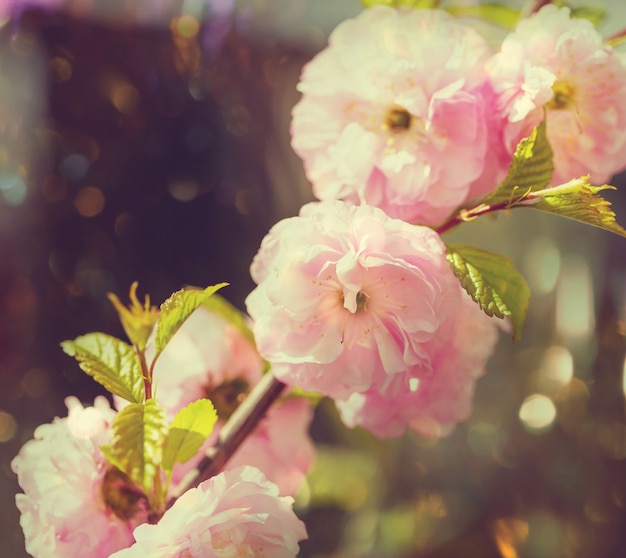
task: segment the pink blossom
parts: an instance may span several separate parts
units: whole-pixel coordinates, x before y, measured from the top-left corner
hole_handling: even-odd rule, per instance
[[[500,175],[497,158],[486,160],[488,145],[489,86],[484,64],[491,54],[485,40],[474,30],[439,10],[397,10],[379,5],[365,10],[355,18],[342,22],[331,34],[328,47],[305,66],[298,88],[304,95],[293,111],[292,146],[304,162],[306,173],[318,198],[322,200],[341,199],[354,203],[378,206],[393,217],[424,224],[438,224],[462,203],[496,185],[480,180],[484,173]]]
[[[570,9],[547,5],[536,14],[520,21],[515,31],[504,39],[500,52],[488,62],[487,67],[498,99],[497,104],[499,113],[504,120],[504,141],[509,153],[513,153],[519,140],[528,135],[543,118],[544,110],[547,111],[547,135],[554,152],[555,169],[552,182],[556,185],[590,173],[593,183],[604,183],[615,173],[626,167],[626,68],[619,54],[603,43],[602,37],[588,20],[570,17]]]
[[[435,373],[429,345],[454,310],[459,286],[445,257],[445,248],[439,236],[430,228],[410,225],[400,220],[390,218],[378,208],[329,201],[305,205],[298,216],[278,222],[264,239],[251,267],[252,276],[258,285],[246,299],[248,311],[255,320],[254,333],[261,354],[272,363],[273,374],[286,383],[338,399],[345,399],[355,392],[365,392],[371,388],[381,389],[391,383],[395,375],[407,373],[418,379]]]
[[[16,503],[21,513],[20,522],[25,535],[26,551],[36,558],[76,558],[81,557],[106,558],[112,553],[132,543],[132,528],[146,517],[140,513],[131,521],[122,520],[108,506],[103,496],[103,487],[109,466],[98,447],[111,441],[110,424],[115,414],[104,397],[97,397],[93,407],[84,408],[75,397],[70,397],[65,400],[69,411],[68,417],[55,419],[52,423],[38,426],[33,439],[25,444],[11,465],[25,494],[16,495]]]
[[[144,524],[135,529],[134,534],[136,542],[131,548],[114,553],[110,558],[179,558],[188,557],[225,558],[263,556],[274,558],[290,558],[297,555],[299,548],[298,541],[307,538],[304,524],[297,518],[292,509],[293,498],[279,496],[278,487],[265,479],[262,473],[253,467],[242,467],[220,473],[183,494],[155,525]]]
[[[467,419],[471,411],[475,380],[484,373],[486,363],[493,351],[498,338],[498,322],[484,314],[459,286],[458,292],[447,295],[455,300],[456,311],[441,329],[440,335],[431,344],[433,375],[418,379],[406,373],[395,376],[390,385],[380,390],[374,388],[364,393],[355,393],[343,401],[336,402],[344,423],[350,427],[361,426],[381,438],[399,436],[409,427],[425,436],[438,436],[450,434],[457,422]]]
[[[198,455],[187,462],[175,466],[172,481],[173,486],[182,479],[186,472],[194,468],[202,457],[205,450],[215,444],[222,425],[251,389],[262,378],[264,363],[252,341],[223,317],[205,307],[201,307],[186,320],[155,363],[154,376],[156,398],[171,418],[182,408],[198,398],[206,397],[212,400],[218,413],[218,424]],[[292,495],[296,493],[313,462],[315,450],[307,431],[313,415],[310,402],[301,399],[279,402],[273,406],[251,435],[245,441],[226,466],[232,468],[242,465],[253,465],[261,470],[270,480],[278,485],[282,495]],[[154,345],[150,343],[147,349],[148,362],[153,358]]]

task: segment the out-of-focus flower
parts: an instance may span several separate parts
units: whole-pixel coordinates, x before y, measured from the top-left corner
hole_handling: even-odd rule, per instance
[[[490,111],[489,86],[484,64],[491,54],[485,40],[474,30],[440,10],[397,10],[380,5],[365,10],[356,18],[342,22],[330,36],[329,46],[305,66],[298,88],[304,95],[293,111],[292,146],[303,160],[307,176],[312,183],[315,195],[322,200],[338,199],[380,207],[392,217],[423,224],[438,224],[459,205],[496,185],[480,179],[485,173],[492,181],[494,175],[500,175],[502,163],[495,157],[488,158],[488,127],[485,114]]]
[[[293,498],[279,496],[278,487],[265,479],[262,473],[253,467],[242,467],[220,473],[183,494],[155,525],[144,524],[135,529],[134,536],[137,542],[131,547],[113,554],[110,558],[181,558],[187,556],[225,558],[264,556],[275,558],[291,558],[297,555],[299,548],[298,541],[307,538],[304,524],[297,518],[292,509]]]
[[[81,557],[106,558],[112,553],[133,543],[132,529],[146,518],[147,514],[130,492],[115,490],[124,484],[120,473],[116,476],[99,449],[101,445],[111,442],[110,424],[115,414],[104,397],[97,397],[93,407],[84,408],[75,397],[65,399],[69,412],[68,417],[55,419],[53,423],[38,426],[33,439],[25,444],[11,465],[24,492],[16,496],[16,503],[21,513],[20,522],[25,535],[26,549],[34,558],[76,558]],[[107,495],[116,498],[109,501]]]
[[[498,338],[498,326],[496,320],[488,318],[459,286],[458,293],[448,293],[455,301],[455,312],[441,329],[436,340],[432,342],[432,359],[433,374],[418,380],[406,374],[397,375],[390,385],[381,390],[372,389],[364,393],[355,393],[345,400],[336,402],[343,422],[350,427],[360,426],[383,438],[401,435],[408,427],[426,436],[440,436],[450,434],[456,423],[468,418],[472,407],[472,401],[476,379],[484,373],[486,363],[493,351]]]
[[[547,115],[547,136],[554,152],[554,173],[552,183],[556,185],[590,173],[592,182],[601,184],[626,166],[626,67],[619,55],[604,43],[601,36],[588,20],[571,17],[569,8],[559,8],[548,4],[531,17],[521,20],[515,31],[504,39],[500,52],[488,62],[487,67],[497,95],[497,108],[503,119],[505,147],[512,154],[519,140],[528,135],[541,121],[545,110]]]
[[[181,409],[193,401],[204,397],[212,400],[218,415],[218,423],[202,449],[206,450],[214,444],[225,421],[262,377],[264,364],[252,341],[223,317],[205,307],[199,307],[186,321],[159,357],[154,367],[155,396],[171,418]],[[315,455],[314,446],[307,432],[313,415],[310,403],[304,399],[292,400],[288,399],[274,405],[228,463],[227,469],[243,465],[253,465],[261,470],[269,479],[280,487],[281,494],[292,495],[296,493],[312,463]],[[197,456],[185,463],[175,465],[172,480],[173,486],[200,461],[205,451],[200,451]],[[149,343],[147,353],[148,363],[154,353],[154,345]],[[118,409],[123,403],[116,398]]]
[[[439,236],[430,228],[410,225],[400,220],[390,218],[380,209],[368,206],[353,206],[340,202],[322,202],[304,205],[299,216],[284,220],[275,225],[264,239],[251,267],[252,276],[258,285],[246,299],[248,311],[255,321],[254,331],[260,353],[271,362],[274,374],[284,382],[337,399],[345,399],[355,392],[365,392],[372,388],[385,389],[399,373],[418,380],[435,373],[431,344],[456,308],[459,285],[445,257],[445,248]]]

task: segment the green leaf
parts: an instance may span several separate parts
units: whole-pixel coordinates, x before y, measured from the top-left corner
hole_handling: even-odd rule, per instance
[[[531,292],[524,279],[508,258],[473,247],[460,244],[448,244],[447,249],[447,258],[455,275],[460,281],[462,286],[487,315],[502,318],[510,316],[513,326],[513,341],[520,341]]]
[[[64,352],[77,360],[80,368],[110,392],[132,403],[142,403],[144,399],[143,377],[139,359],[133,347],[114,337],[103,333],[93,332],[72,340],[62,341],[61,346]]]
[[[247,316],[231,304],[226,299],[216,294],[204,301],[203,305],[211,311],[223,318],[231,324],[248,340],[255,345],[255,341],[252,329],[248,326]]]
[[[502,26],[508,29],[512,29],[518,23],[520,16],[520,11],[501,3],[481,3],[483,4],[463,5],[457,5],[444,8],[452,15],[459,17],[477,18],[487,22]]]
[[[553,153],[546,136],[546,126],[545,118],[539,126],[535,128],[530,136],[521,140],[518,145],[508,172],[507,176],[497,189],[480,202],[489,205],[506,201],[529,192],[545,189],[552,179],[553,167]]]
[[[594,186],[590,185],[588,175],[559,186],[547,189],[543,192],[538,192],[536,198],[523,202],[523,205],[529,204],[530,207],[565,217],[621,235],[626,237],[626,231],[615,221],[616,215],[610,208],[612,204],[597,193],[606,189],[615,190],[613,185]]]
[[[165,410],[153,399],[148,399],[144,404],[131,404],[121,410],[116,416],[112,424],[113,438],[110,446],[103,446],[101,450],[109,462],[128,476],[149,495],[152,487],[153,481],[161,464],[163,445],[168,432]]]
[[[207,399],[200,399],[193,402],[179,411],[170,427],[163,454],[162,468],[168,475],[172,470],[175,463],[184,463],[196,454],[213,430],[218,417],[215,409],[211,401]]]
[[[182,289],[172,294],[160,307],[160,317],[157,323],[156,340],[156,351],[154,361],[159,356],[167,344],[186,320],[198,307],[204,303],[218,290],[227,285],[227,283],[222,283],[212,286],[210,286],[203,290],[189,289]]]
[[[133,345],[137,346],[140,351],[144,351],[149,337],[158,318],[158,309],[150,304],[149,296],[146,295],[143,305],[137,298],[136,291],[139,283],[135,282],[131,286],[129,296],[131,303],[128,307],[124,306],[116,295],[112,293],[108,293],[108,297],[111,302],[118,313],[122,325],[129,339]]]

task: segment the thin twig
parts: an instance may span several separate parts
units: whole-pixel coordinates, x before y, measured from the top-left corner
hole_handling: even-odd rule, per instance
[[[172,496],[168,502],[168,509],[185,492],[189,489],[198,486],[202,481],[219,473],[244,440],[256,427],[267,411],[284,390],[285,384],[274,378],[271,372],[267,372],[232,415],[222,428],[217,443],[209,449],[196,468],[189,472],[175,488],[172,492]]]

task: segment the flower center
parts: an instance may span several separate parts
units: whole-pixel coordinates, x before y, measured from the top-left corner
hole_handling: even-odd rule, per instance
[[[356,296],[357,312],[359,312],[365,310],[366,305],[369,299],[369,297],[364,293],[359,291]]]
[[[233,380],[224,382],[216,386],[210,384],[206,386],[205,391],[206,397],[211,400],[216,410],[217,414],[220,419],[226,419],[231,416],[234,411],[245,398],[250,388],[249,383],[240,377]]]
[[[411,114],[405,109],[401,107],[392,107],[387,113],[385,117],[385,124],[386,128],[394,132],[402,132],[407,130],[410,128],[412,119]]]
[[[552,88],[554,96],[553,97],[548,104],[548,109],[553,110],[560,110],[569,109],[574,104],[575,90],[574,86],[569,82],[557,80],[554,84]]]
[[[135,487],[127,475],[115,467],[110,467],[105,474],[101,488],[101,492],[106,505],[120,520],[127,521],[134,517],[139,512],[147,509],[147,500],[145,495],[139,488]]]

